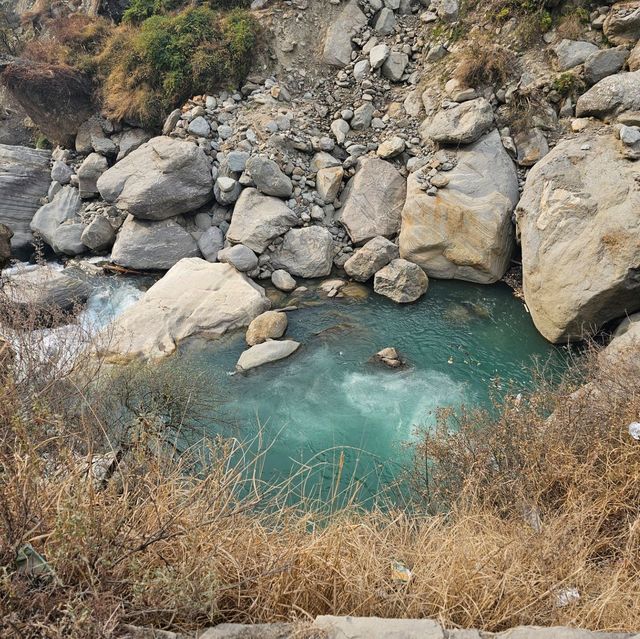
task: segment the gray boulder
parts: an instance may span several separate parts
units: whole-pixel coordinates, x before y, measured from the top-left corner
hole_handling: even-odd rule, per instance
[[[141,219],[160,220],[197,209],[210,200],[213,186],[209,160],[202,149],[190,142],[168,137],[160,136],[153,139],[133,151],[101,176],[97,184],[98,190],[105,200]]]
[[[82,235],[87,227],[85,223],[76,222],[62,225],[54,232],[52,246],[56,253],[72,256],[79,255],[88,252],[88,247],[82,241]]]
[[[119,162],[132,152],[151,139],[152,135],[146,130],[139,128],[129,128],[113,136],[113,139],[118,146],[119,150],[116,158],[116,162]]]
[[[214,187],[214,193],[216,201],[222,205],[227,206],[235,203],[240,195],[242,189],[238,181],[228,177],[221,176],[216,179]]]
[[[345,272],[352,278],[357,281],[364,282],[373,277],[375,273],[394,259],[399,258],[399,249],[394,243],[383,237],[379,236],[372,239],[359,249],[348,259],[344,265]]]
[[[611,135],[584,134],[578,137],[562,141],[530,171],[516,213],[522,248],[523,280],[525,299],[536,327],[551,342],[580,340],[598,330],[604,323],[640,309],[640,246],[637,232],[640,207],[640,190],[631,188],[637,174],[636,165],[622,156],[616,139]]]
[[[116,236],[112,225],[105,217],[98,215],[87,225],[82,234],[81,239],[82,243],[90,249],[96,251],[103,251],[107,250],[113,245]]]
[[[288,198],[292,195],[293,187],[290,178],[283,173],[276,162],[264,156],[256,155],[247,160],[245,171],[252,179],[257,189],[266,195],[284,198]]]
[[[192,236],[186,231],[173,219],[154,221],[139,220],[130,215],[125,221],[113,246],[112,257],[113,262],[121,266],[137,270],[168,270],[180,260],[187,257],[195,257],[200,255],[198,247]]]
[[[599,50],[588,56],[584,63],[584,76],[586,81],[590,84],[595,84],[606,77],[617,73],[621,70],[629,56],[629,51],[625,46],[620,46],[615,48]]]
[[[382,75],[393,82],[399,82],[402,78],[409,61],[409,56],[405,53],[397,51],[392,51],[382,65]]]
[[[253,188],[248,188],[243,190],[235,205],[231,222],[227,235],[230,242],[243,244],[257,253],[262,253],[273,239],[285,233],[298,222],[297,216],[280,199],[263,195]]]
[[[201,137],[208,137],[211,132],[210,126],[206,119],[202,116],[198,116],[192,120],[189,124],[188,128],[188,132],[196,136]]]
[[[230,265],[218,263],[214,264],[198,258],[181,259],[169,272],[148,290],[142,298],[118,317],[106,336],[106,342],[102,348],[104,354],[119,361],[138,357],[150,359],[165,357],[173,353],[179,342],[189,337],[197,335],[208,338],[215,338],[231,330],[246,326],[258,315],[271,307],[263,289]]]
[[[87,282],[69,274],[65,271],[54,270],[49,266],[43,265],[4,277],[3,284],[3,291],[11,302],[21,309],[27,310],[34,306],[50,310],[54,307],[67,311],[73,309],[76,305],[84,303],[92,292],[92,286]]]
[[[210,262],[217,262],[218,260],[217,256],[224,246],[224,234],[220,228],[212,226],[202,233],[197,242],[198,247],[204,258]]]
[[[335,20],[329,27],[325,39],[322,60],[325,64],[340,67],[346,66],[351,60],[351,55],[353,50],[352,39],[352,34],[367,24],[367,17],[360,9],[356,0],[350,0],[345,6]]]
[[[34,215],[41,205],[41,199],[46,196],[51,182],[49,162],[51,155],[49,151],[41,151],[25,147],[0,144],[0,223],[6,224],[14,233],[10,243],[14,251],[22,252],[31,251],[32,234],[30,228],[30,223]]]
[[[498,132],[494,130],[472,145],[457,152],[457,165],[450,171],[438,173],[446,184],[431,196],[423,190],[417,171],[409,176],[406,201],[402,213],[402,226],[399,239],[400,256],[421,266],[429,276],[445,279],[453,278],[482,283],[492,283],[501,278],[508,266],[514,244],[514,231],[510,216],[519,198],[517,173],[514,164],[503,147]]]
[[[73,174],[73,170],[64,162],[59,160],[55,160],[53,164],[51,171],[51,180],[56,181],[63,185],[69,184],[70,181]]]
[[[514,139],[517,150],[517,161],[519,165],[528,167],[533,165],[548,153],[549,149],[548,143],[545,136],[539,128],[534,129],[517,134]]]
[[[300,344],[293,340],[280,340],[282,341],[271,340],[253,346],[242,353],[236,365],[237,371],[246,371],[268,363],[283,359],[291,355],[299,348]]]
[[[94,152],[87,156],[78,169],[78,174],[79,191],[81,199],[89,199],[95,197],[98,193],[97,181],[100,177],[108,168],[108,163],[106,157]]]
[[[69,185],[62,188],[54,197],[53,201],[41,207],[34,215],[30,225],[31,231],[41,237],[43,241],[53,248],[55,244],[54,236],[59,227],[65,222],[76,219],[80,211],[82,204],[78,190]]]
[[[364,102],[361,106],[356,109],[350,122],[350,128],[357,130],[361,130],[368,129],[371,125],[375,109],[371,102]]]
[[[327,276],[331,272],[333,257],[333,239],[328,230],[317,226],[311,226],[303,228],[290,230],[284,237],[284,241],[273,255],[272,264],[277,269],[283,269],[292,275],[307,278],[314,278]]]
[[[618,2],[613,5],[608,13],[603,25],[603,30],[605,35],[610,42],[616,45],[620,45],[635,44],[640,38],[640,2],[636,0]]]
[[[297,286],[295,279],[286,271],[282,269],[277,269],[272,273],[271,278],[272,284],[278,289],[285,292],[290,292],[294,290]]]
[[[428,277],[420,267],[404,259],[395,259],[376,273],[374,279],[374,292],[387,297],[398,303],[407,303],[414,302],[428,290]]]
[[[248,272],[254,270],[258,265],[258,259],[255,253],[247,247],[241,244],[236,245],[223,249],[218,254],[218,261],[231,264],[240,272]]]
[[[454,107],[438,111],[429,123],[425,130],[427,137],[440,144],[470,144],[476,141],[493,126],[493,111],[489,102],[483,98],[478,98],[458,104]]]
[[[400,230],[401,212],[406,193],[406,181],[391,163],[374,158],[364,160],[355,175],[348,183],[342,195],[343,206],[340,210],[340,220],[347,230],[352,241],[357,244],[365,242],[377,236],[391,237]]]
[[[374,19],[373,27],[376,32],[382,35],[388,35],[393,33],[396,25],[396,19],[392,10],[387,7],[383,7]]]
[[[570,39],[564,39],[552,48],[556,56],[557,67],[561,71],[565,71],[579,65],[584,63],[589,56],[599,51],[598,47],[590,42],[569,40]]]
[[[608,121],[628,111],[640,111],[640,71],[621,73],[606,77],[578,98],[576,106],[576,117],[593,116]]]

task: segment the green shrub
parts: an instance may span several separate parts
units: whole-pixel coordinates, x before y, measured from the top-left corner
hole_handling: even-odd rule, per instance
[[[139,28],[121,27],[100,56],[98,64],[104,87],[104,107],[113,117],[135,119],[146,125],[158,125],[165,113],[194,94],[214,91],[222,87],[235,86],[249,70],[252,50],[256,43],[258,28],[257,21],[247,12],[239,8],[225,15],[207,7],[188,8],[174,15],[154,15],[144,21]]]
[[[138,24],[155,15],[159,15],[178,8],[181,3],[181,0],[131,0],[130,4],[123,15],[123,22],[128,23]]]

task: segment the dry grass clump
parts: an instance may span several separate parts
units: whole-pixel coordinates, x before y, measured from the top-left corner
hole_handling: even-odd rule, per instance
[[[590,357],[556,386],[542,382],[531,395],[507,397],[492,410],[442,414],[438,430],[421,438],[410,482],[414,499],[412,508],[393,506],[366,512],[354,505],[334,507],[345,495],[307,504],[291,500],[291,482],[267,487],[260,480],[261,455],[253,456],[233,439],[195,439],[185,431],[200,405],[201,393],[187,377],[154,367],[120,369],[98,377],[75,373],[36,390],[7,372],[0,402],[0,631],[2,637],[113,637],[125,622],[184,630],[224,621],[258,622],[307,619],[319,614],[436,617],[448,625],[496,630],[519,624],[569,624],[609,630],[630,630],[640,628],[640,445],[627,434],[627,423],[637,419],[640,406],[635,380],[621,364],[605,369]],[[37,569],[15,561],[19,551],[28,542],[47,563]],[[393,569],[397,561],[407,565],[412,575],[409,581],[399,580]],[[574,392],[587,376],[596,380],[590,391]],[[566,595],[577,590],[579,600]]]
[[[454,73],[454,78],[458,80],[463,86],[475,88],[485,86],[500,87],[513,75],[516,59],[513,53],[503,47],[479,38],[475,38],[470,41],[464,49]]]

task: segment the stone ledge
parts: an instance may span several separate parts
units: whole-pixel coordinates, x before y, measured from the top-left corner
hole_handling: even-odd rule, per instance
[[[524,626],[517,627],[497,633],[486,632],[473,629],[444,629],[437,621],[430,619],[386,619],[374,617],[356,617],[318,616],[312,625],[280,623],[270,624],[222,624],[194,634],[178,634],[171,632],[128,626],[123,629],[122,639],[640,639],[640,634],[620,632],[596,632],[577,628]]]

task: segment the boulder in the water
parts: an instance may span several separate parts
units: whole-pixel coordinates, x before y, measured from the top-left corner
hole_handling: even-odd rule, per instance
[[[405,361],[400,356],[394,347],[387,347],[378,352],[371,358],[373,361],[381,363],[390,368],[396,369],[405,365]]]
[[[242,353],[235,368],[239,371],[246,371],[256,367],[288,357],[298,349],[300,344],[293,340],[285,340],[279,341],[271,340],[253,346]]]

